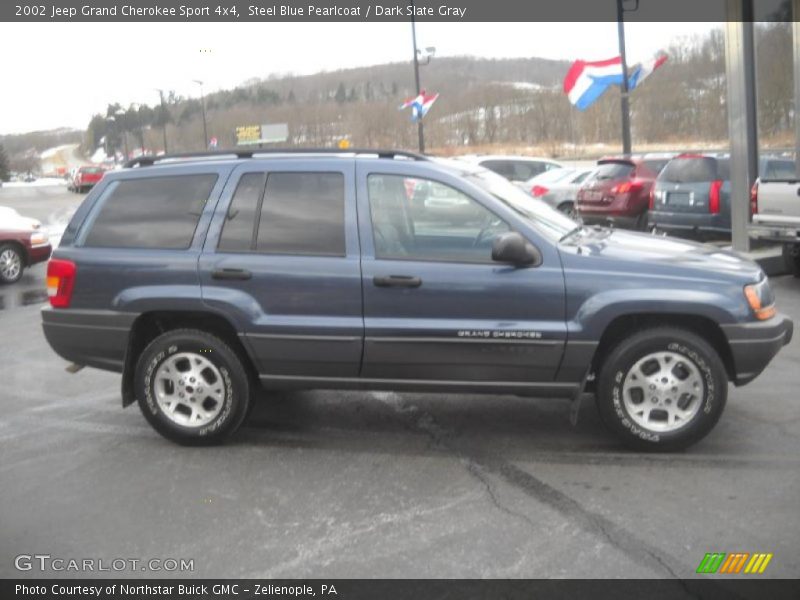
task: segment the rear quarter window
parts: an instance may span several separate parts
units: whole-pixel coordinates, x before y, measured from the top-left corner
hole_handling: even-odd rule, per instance
[[[89,247],[173,249],[185,249],[190,246],[197,224],[218,176],[214,174],[199,174],[122,180],[103,201],[84,239],[83,245]]]

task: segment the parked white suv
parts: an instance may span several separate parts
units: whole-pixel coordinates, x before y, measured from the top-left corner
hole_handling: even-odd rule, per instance
[[[533,177],[550,170],[564,168],[564,165],[551,159],[513,155],[464,155],[458,159],[482,166],[500,175],[513,182],[525,182]]]

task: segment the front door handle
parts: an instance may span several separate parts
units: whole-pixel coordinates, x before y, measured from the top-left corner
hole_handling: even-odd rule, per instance
[[[224,268],[222,269],[213,270],[211,274],[212,278],[218,280],[250,280],[253,274],[248,270],[235,268]]]
[[[413,288],[420,287],[422,283],[421,278],[412,276],[396,275],[391,275],[387,276],[374,276],[373,281],[374,285],[378,287],[396,287]]]

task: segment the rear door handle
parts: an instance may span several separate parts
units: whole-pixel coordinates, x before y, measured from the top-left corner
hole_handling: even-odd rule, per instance
[[[396,275],[391,275],[387,276],[374,276],[373,281],[374,285],[378,287],[398,287],[413,288],[420,287],[422,283],[421,278],[412,276]]]
[[[213,270],[211,274],[212,278],[218,280],[250,280],[253,274],[248,270],[235,268],[224,268],[222,269]]]

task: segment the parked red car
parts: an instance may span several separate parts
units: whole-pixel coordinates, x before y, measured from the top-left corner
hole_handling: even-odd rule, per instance
[[[0,284],[14,283],[21,278],[25,268],[47,260],[50,256],[52,249],[48,235],[37,220],[20,216],[15,210],[7,207],[0,207]]]
[[[69,187],[70,190],[80,193],[85,193],[101,180],[105,171],[104,167],[96,166],[84,166],[78,168],[75,172]]]
[[[577,194],[577,211],[584,223],[609,225],[640,230],[645,230],[647,226],[647,215],[650,191],[658,174],[674,155],[660,154],[646,154],[603,158],[598,161],[598,168],[593,177],[585,182]]]

